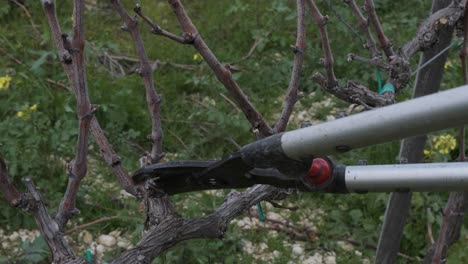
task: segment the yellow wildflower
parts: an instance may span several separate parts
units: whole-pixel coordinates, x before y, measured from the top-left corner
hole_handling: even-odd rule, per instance
[[[193,60],[196,61],[202,60],[202,58],[200,54],[199,53],[195,53],[193,56]]]
[[[17,115],[19,118],[23,118],[24,116],[24,112],[23,111],[19,111],[18,113],[17,111]]]
[[[0,77],[0,90],[4,90],[8,88],[9,88],[11,80],[11,77],[7,75],[8,76]]]
[[[447,134],[439,137],[438,138],[435,142],[434,147],[439,153],[444,154],[448,154],[450,151],[455,149],[456,147],[456,140],[452,135],[448,134]]]
[[[433,151],[428,149],[424,149],[424,156],[428,159],[433,159],[435,157],[436,153]]]
[[[37,110],[38,105],[36,104],[34,104],[28,108],[32,111],[33,111]]]
[[[453,65],[451,61],[446,61],[446,63],[444,65],[444,69],[446,70],[450,68],[451,67],[453,67]]]

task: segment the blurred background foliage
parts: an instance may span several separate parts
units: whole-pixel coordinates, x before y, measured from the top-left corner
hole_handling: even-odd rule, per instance
[[[9,0],[0,6],[0,115],[0,153],[8,163],[10,173],[17,185],[21,187],[21,177],[31,176],[42,191],[52,211],[58,206],[67,181],[65,165],[74,155],[77,132],[75,101],[67,89],[66,77],[58,61],[46,20],[38,0]],[[147,25],[140,25],[147,52],[155,67],[154,77],[156,88],[162,97],[162,114],[166,160],[183,159],[216,159],[236,150],[239,146],[255,140],[248,123],[240,112],[230,102],[226,91],[194,49],[151,34]],[[251,100],[271,124],[278,118],[294,58],[289,45],[294,45],[296,27],[295,0],[241,0],[229,1],[207,0],[203,1],[184,1],[189,14],[210,47],[222,62],[232,64],[239,69],[234,76]],[[151,146],[147,139],[151,126],[145,103],[143,82],[135,72],[136,67],[134,47],[127,33],[120,30],[122,22],[108,1],[86,0],[86,47],[88,82],[91,101],[98,106],[97,116],[130,173],[138,168],[138,158]],[[304,244],[304,255],[312,255],[316,252],[335,252],[337,263],[360,263],[373,258],[388,194],[340,195],[302,193],[291,195],[285,203],[300,207],[294,212],[269,208],[295,224],[310,222],[317,227],[317,236]],[[100,157],[97,147],[91,141],[89,173],[79,193],[78,206],[82,213],[70,222],[70,228],[106,216],[118,216],[112,220],[87,228],[95,236],[117,229],[136,242],[143,227],[143,211],[139,202],[123,198],[114,178]],[[283,263],[300,261],[282,241],[294,244],[294,239],[283,233],[272,235],[268,228],[242,229],[233,223],[223,241],[190,241],[179,245],[154,262],[159,263],[210,263],[263,262],[245,249],[245,241],[267,244],[269,250],[281,252],[279,256],[267,262]],[[343,81],[354,79],[376,89],[375,68],[346,60],[348,52],[368,56],[362,47],[364,40],[356,21],[342,0],[318,1],[322,12],[330,17],[328,29],[335,60],[336,75]],[[323,92],[310,78],[313,72],[323,70],[318,62],[322,54],[318,31],[308,14],[307,47],[299,88],[304,94],[293,115],[288,129],[297,129],[304,120],[315,123],[336,118],[350,110],[348,106]],[[447,193],[419,193],[414,195],[412,210],[400,251],[414,258],[423,257],[429,242],[427,231],[428,225],[437,234]],[[406,1],[376,0],[376,7],[385,31],[397,48],[412,38],[418,26],[430,12],[430,1]],[[183,217],[200,217],[210,212],[222,203],[226,191],[215,194],[207,192],[178,195],[173,198]],[[369,164],[396,163],[400,144],[393,142],[356,151],[334,158],[345,164],[355,164],[360,160],[367,160]],[[129,10],[136,3],[141,3],[144,12],[162,27],[174,33],[180,34],[178,23],[166,1],[123,1]],[[449,161],[456,156],[456,148],[451,142],[456,130],[448,130],[431,136],[425,153],[428,161]],[[0,247],[0,261],[47,262],[47,247],[41,240],[35,244],[22,243],[22,250],[16,252]],[[0,204],[0,228],[7,234],[20,228],[35,229],[34,220],[28,215],[11,208],[2,200]],[[451,49],[441,89],[454,87],[462,83],[457,51]],[[71,33],[71,1],[56,1],[62,31]],[[450,260],[457,262],[468,259],[466,251],[467,238],[464,226],[460,242],[451,250]],[[85,255],[76,232],[70,235],[71,244]],[[348,250],[336,242],[349,239],[358,243]],[[406,100],[411,94],[411,86],[401,93],[398,100]],[[312,216],[318,208],[322,212],[320,220]],[[106,253],[105,259],[117,255],[117,250]],[[255,43],[257,44],[250,57],[243,59]],[[411,68],[416,69],[418,58],[413,58]],[[400,257],[399,263],[415,261]],[[35,248],[34,254],[26,253]]]

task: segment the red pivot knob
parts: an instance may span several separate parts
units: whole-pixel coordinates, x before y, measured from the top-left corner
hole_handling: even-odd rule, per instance
[[[326,159],[320,158],[315,158],[317,159],[313,159],[311,166],[307,174],[304,178],[306,181],[313,184],[318,185],[322,184],[329,180],[332,176],[332,165]]]

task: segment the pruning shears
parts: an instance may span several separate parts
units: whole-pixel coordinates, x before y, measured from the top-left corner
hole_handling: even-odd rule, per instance
[[[424,134],[448,128],[462,126],[468,122],[468,86],[462,86],[454,89],[365,112],[313,126],[274,135],[244,146],[240,150],[220,160],[204,161],[175,161],[151,165],[136,171],[132,178],[137,184],[152,178],[164,191],[170,194],[211,189],[245,188],[257,184],[267,184],[283,188],[293,188],[303,191],[317,191],[346,193],[351,192],[420,191],[443,191],[462,190],[468,188],[468,162],[451,163],[409,164],[387,165],[346,166],[337,166],[327,156],[390,141]]]

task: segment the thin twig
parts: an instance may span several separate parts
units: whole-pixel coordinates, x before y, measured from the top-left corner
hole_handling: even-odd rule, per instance
[[[16,0],[9,0],[12,2],[22,9],[28,18],[31,25],[35,34],[36,39],[40,39],[42,34],[41,33],[38,29],[36,24],[35,24],[29,11],[24,5]]]
[[[154,61],[150,61],[151,66],[152,65],[158,65],[158,69],[160,65],[166,65],[171,66],[178,69],[191,70],[191,71],[195,70],[201,66],[198,64],[182,64],[169,62],[159,61],[161,60],[156,60]],[[131,62],[139,62],[139,59],[137,58],[130,57],[125,55],[111,54],[107,54],[108,57],[113,59],[116,60],[123,60]]]
[[[182,139],[176,134],[172,131],[173,130],[168,129],[167,130],[171,136],[172,136],[184,147],[186,151],[189,151],[190,149]]]
[[[22,61],[18,59],[14,56],[11,54],[6,50],[1,47],[0,48],[0,53],[4,54],[5,55],[15,62],[16,64],[21,65],[22,63]]]
[[[242,112],[236,104],[230,99],[222,93],[219,93],[220,96],[224,99],[239,113],[241,113]]]
[[[256,39],[248,52],[241,60],[246,60],[250,58],[257,47],[263,40],[263,38],[259,38],[257,39]]]
[[[306,45],[306,31],[305,12],[305,8],[303,0],[297,0],[297,29],[296,44],[293,48],[294,60],[292,71],[289,84],[283,104],[283,109],[281,115],[279,119],[276,123],[273,129],[275,133],[282,132],[285,130],[292,112],[294,106],[298,100],[298,89],[300,76],[300,72],[302,67]]]
[[[427,229],[427,232],[431,245],[435,243],[434,237],[433,236],[432,225],[429,220],[429,217],[427,217],[426,225]],[[430,207],[426,208],[426,213],[428,216],[431,212],[431,209],[429,208]]]
[[[353,37],[359,39],[360,41],[364,41],[363,40],[360,34],[342,17],[338,12],[332,3],[332,0],[327,0],[328,7],[329,7],[332,12],[337,18],[348,30],[348,31],[352,33]],[[347,0],[343,0],[345,1]]]
[[[268,228],[281,232],[286,233],[289,237],[293,239],[297,239],[303,241],[309,241],[314,238],[320,236],[318,232],[311,231],[304,227],[299,227],[295,225],[288,221],[283,221],[269,218],[265,216],[265,222]],[[376,250],[376,246],[372,244],[366,243],[362,243],[350,238],[348,238],[343,240],[355,246],[364,247],[368,249]],[[398,252],[398,256],[405,259],[413,261],[419,260],[415,257],[409,256],[409,255]],[[249,214],[260,220],[260,218],[256,210],[249,210]]]
[[[118,218],[118,216],[105,216],[90,222],[77,226],[74,227],[65,231],[65,234],[69,234],[75,232],[89,227],[103,222],[107,222]]]
[[[349,53],[347,57],[348,62],[352,61],[356,61],[371,65],[372,66],[377,67],[381,69],[388,70],[390,69],[388,65],[387,64],[383,62],[381,58],[377,58],[369,59],[358,55],[353,53]]]
[[[67,87],[64,83],[53,80],[49,78],[47,78],[46,81],[47,82],[54,85],[59,87],[62,88],[67,89],[65,90],[71,91],[71,90],[68,86]]]
[[[266,227],[274,230],[282,232],[287,234],[289,238],[305,241],[309,241],[313,238],[318,236],[317,232],[309,230],[309,228],[305,227],[300,227],[295,225],[287,220],[283,220],[285,221],[270,218],[266,214],[265,221]],[[260,215],[259,215],[257,210],[250,208],[248,212],[250,216],[255,218],[260,219]]]
[[[224,139],[226,139],[226,140],[234,146],[235,146],[237,150],[239,150],[243,147],[238,143],[231,137],[228,137]]]
[[[158,24],[154,23],[150,18],[143,14],[140,3],[135,5],[134,9],[135,13],[136,13],[146,22],[151,26],[151,33],[158,35],[164,36],[177,42],[183,44],[191,44],[193,40],[189,38],[185,38],[181,36],[178,36],[161,28]]]
[[[231,63],[232,64],[237,64],[245,60],[248,60],[253,54],[257,48],[259,44],[266,40],[264,39],[269,36],[272,32],[273,31],[268,31],[264,36],[256,38],[254,41],[254,42],[249,50],[246,55],[245,55],[240,59]]]
[[[353,245],[358,246],[363,246],[368,249],[373,249],[374,251],[377,247],[375,245],[367,243],[362,243],[352,239],[345,239],[345,241]],[[404,254],[400,252],[398,252],[397,255],[402,258],[412,261],[417,261],[418,259],[417,257],[413,257],[406,254]]]
[[[269,203],[275,208],[284,209],[292,211],[297,211],[299,208],[299,206],[288,206],[282,205],[272,201],[266,201]]]

